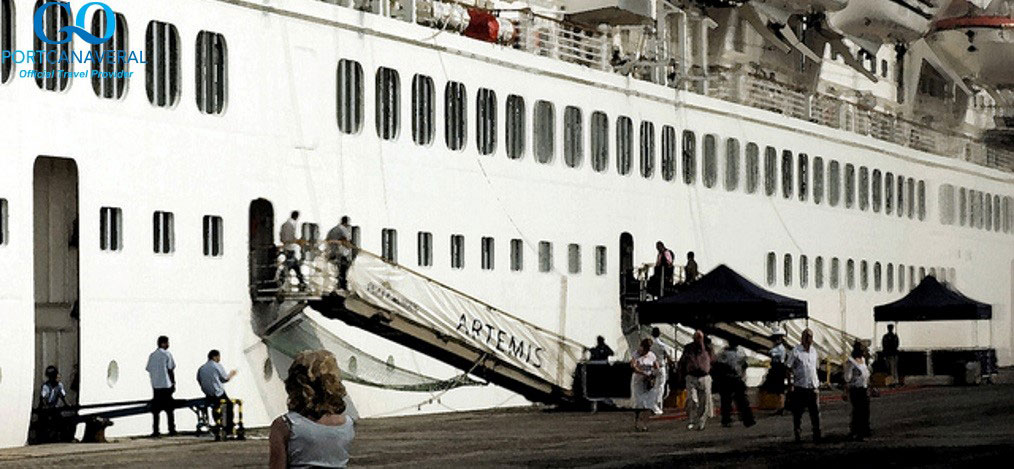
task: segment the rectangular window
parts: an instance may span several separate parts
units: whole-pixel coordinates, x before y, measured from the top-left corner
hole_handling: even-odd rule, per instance
[[[592,114],[591,125],[591,153],[593,170],[597,172],[604,172],[608,169],[609,153],[609,141],[608,134],[609,120],[607,114],[597,111]]]
[[[580,109],[573,106],[566,106],[565,111],[564,134],[564,155],[565,163],[568,167],[575,168],[579,167],[583,160],[583,117]]]
[[[711,134],[706,134],[703,138],[703,159],[702,163],[703,179],[703,183],[705,187],[710,188],[714,187],[717,181],[718,168],[717,155],[717,139],[715,135]]]
[[[879,213],[881,211],[882,201],[882,171],[874,169],[872,173],[871,186],[872,208],[875,213]]]
[[[694,184],[696,180],[696,138],[694,132],[688,130],[683,132],[682,139],[682,158],[683,180],[685,184]]]
[[[984,203],[985,203],[983,212],[984,216],[984,222],[985,230],[989,231],[992,230],[992,198],[991,194],[986,193],[985,196]]]
[[[107,251],[120,251],[123,249],[122,240],[122,209],[113,207],[102,207],[100,210],[100,250]]]
[[[858,198],[860,210],[865,211],[869,209],[869,171],[867,167],[861,166],[859,172]]]
[[[766,271],[767,285],[772,286],[776,284],[777,278],[776,266],[777,262],[777,255],[773,252],[769,252],[766,257]]]
[[[793,153],[787,149],[782,152],[782,160],[781,164],[782,174],[782,183],[783,197],[786,199],[791,199],[793,194],[793,186],[794,162]]]
[[[318,242],[320,239],[320,229],[318,224],[314,223],[303,223],[301,226],[301,239],[308,242],[312,244]]]
[[[850,290],[855,290],[855,264],[853,259],[848,259],[846,265],[847,288]]]
[[[479,88],[476,103],[476,141],[479,154],[484,155],[490,155],[495,152],[497,143],[497,100],[496,93],[492,90],[484,88]]]
[[[155,211],[153,215],[153,251],[157,254],[169,254],[175,251],[174,224],[174,214],[170,212]]]
[[[824,181],[825,177],[824,170],[825,172],[823,158],[819,157],[814,157],[813,162],[813,184],[812,188],[813,194],[813,200],[815,204],[821,204],[824,197],[825,186]]]
[[[451,150],[456,151],[461,150],[465,147],[467,135],[467,93],[465,85],[461,83],[451,81],[446,84],[445,89],[445,140],[447,147]]]
[[[338,62],[336,79],[337,84],[336,97],[338,126],[340,131],[347,134],[354,134],[359,133],[362,127],[363,115],[363,106],[364,83],[362,66],[358,62],[343,59]]]
[[[34,34],[34,51],[41,56],[50,57],[71,56],[73,44],[71,32],[63,32],[65,28],[69,28],[75,22],[72,16],[69,2],[62,1],[50,2],[46,0],[38,0],[32,12],[37,12],[46,37],[55,40],[68,33],[67,42],[60,44],[55,44],[43,41],[38,34]],[[43,90],[63,92],[68,89],[70,82],[70,74],[73,70],[73,60],[46,60],[34,60],[35,81],[38,87]],[[61,7],[51,6],[42,10],[42,7],[50,3],[55,3]]]
[[[839,259],[835,257],[836,258],[832,258],[830,266],[830,287],[833,289],[838,289],[840,286],[840,263]]]
[[[888,263],[885,270],[886,276],[886,290],[889,292],[893,291],[894,285],[894,271],[895,267],[894,267],[893,263]]]
[[[808,284],[809,277],[809,273],[808,271],[809,267],[808,258],[806,255],[801,255],[799,267],[800,271],[800,288],[806,288]]]
[[[451,269],[463,269],[465,264],[464,252],[465,248],[464,239],[464,235],[451,235],[450,241],[451,247]]]
[[[158,107],[174,107],[179,100],[181,89],[181,77],[180,40],[177,28],[172,24],[156,21],[152,21],[148,24],[146,33],[145,68],[147,97],[150,103]]]
[[[14,4],[14,0],[3,0],[0,3],[0,51],[11,54],[16,50],[15,45],[15,37]],[[14,61],[10,60],[4,60],[2,64],[0,75],[0,83],[7,83],[13,76],[15,68]]]
[[[814,269],[815,288],[820,289],[824,287],[824,257],[819,256],[815,258]]]
[[[397,231],[394,229],[382,229],[381,257],[393,263],[397,263]]]
[[[727,138],[726,143],[725,180],[725,189],[728,191],[734,191],[738,189],[739,176],[740,148],[739,141],[734,138]]]
[[[203,255],[210,257],[220,257],[224,255],[224,234],[223,217],[208,215],[203,217]]]
[[[226,42],[222,34],[205,31],[201,31],[198,35],[196,40],[195,67],[196,74],[195,95],[197,105],[200,111],[206,114],[220,114],[224,113],[227,96],[227,82],[228,78],[227,49]]]
[[[493,237],[483,237],[481,240],[481,270],[494,270],[495,264],[495,242]]]
[[[840,165],[838,161],[832,160],[829,165],[828,198],[829,205],[836,207],[840,204],[841,194],[841,176]]]
[[[1003,229],[1005,233],[1010,233],[1014,227],[1014,203],[1013,205],[1011,197],[1004,197],[1002,203],[1003,207],[1002,212],[1004,214],[1003,219],[1004,217]]]
[[[664,125],[662,129],[661,146],[661,173],[664,181],[673,181],[676,177],[676,157],[677,145],[676,130],[672,126]]]
[[[595,263],[596,275],[602,276],[607,274],[607,247],[599,245],[601,246],[596,246],[595,253]]]
[[[580,245],[576,244],[568,244],[568,272],[571,274],[579,274],[581,271],[581,252]]]
[[[542,100],[536,102],[534,109],[534,113],[533,124],[535,156],[537,162],[547,164],[553,161],[555,154],[555,110],[554,105],[550,102]]]
[[[784,286],[788,287],[792,285],[793,260],[791,254],[785,254],[783,264],[783,278]]]
[[[547,241],[539,241],[539,271],[545,273],[549,272],[553,270],[553,256],[552,243]]]
[[[898,266],[898,274],[897,272],[898,280],[898,291],[904,291],[906,283],[906,269],[904,265],[900,264]]]
[[[993,207],[993,231],[1001,231],[1001,200],[998,196],[994,196]],[[924,217],[925,213],[925,208],[924,195],[925,191],[923,182],[921,180],[919,183],[920,198],[919,205],[920,214],[919,216],[921,221]]]
[[[755,143],[749,142],[746,147],[745,177],[746,181],[746,192],[750,194],[756,193],[758,188],[759,182],[760,167],[759,166],[759,146]]]
[[[519,159],[524,155],[525,147],[526,130],[525,123],[525,103],[522,97],[515,95],[508,95],[506,103],[506,115],[505,136],[507,155],[509,159]]]
[[[519,239],[512,239],[510,243],[510,264],[511,271],[522,271],[524,266],[523,259],[523,247],[524,249],[523,241]]]
[[[874,287],[874,291],[881,291],[882,285],[882,267],[880,262],[875,262],[873,267]]]
[[[863,291],[867,291],[869,284],[869,279],[868,262],[865,260],[861,260],[860,265],[860,284]]]
[[[902,217],[904,214],[905,202],[905,198],[904,194],[905,190],[904,183],[905,185],[905,178],[899,174],[897,177],[897,189],[896,193],[897,197],[896,212],[899,217]]]
[[[885,173],[884,186],[884,210],[885,214],[890,215],[893,213],[894,203],[894,177],[892,172]]]
[[[914,179],[910,177],[907,180],[907,215],[909,219],[913,219],[915,215],[915,184]]]
[[[375,80],[375,124],[378,137],[384,140],[393,140],[397,138],[400,126],[400,76],[396,70],[385,67],[379,67],[376,73]]]
[[[433,81],[431,77],[417,74],[413,78],[412,103],[412,118],[413,140],[417,145],[427,146],[432,143],[434,132],[435,102],[435,89]]]
[[[652,178],[655,168],[655,128],[653,122],[643,121],[640,127],[640,172],[643,178]]]
[[[845,208],[852,208],[855,206],[856,188],[856,177],[854,164],[846,164],[845,177]]]
[[[621,116],[617,119],[616,132],[617,170],[618,174],[622,175],[626,175],[631,172],[632,162],[632,156],[633,134],[632,121],[629,117]]]
[[[120,99],[125,95],[129,61],[125,60],[107,60],[93,62],[92,69],[92,87],[97,97],[108,99]],[[125,17],[119,13],[115,13],[113,20],[114,31],[109,40],[92,46],[93,57],[106,57],[119,51],[126,51],[130,50],[127,43],[128,35],[127,25]],[[106,37],[109,24],[106,9],[96,9],[92,19],[91,31],[93,35],[100,38]]]
[[[417,237],[417,242],[418,246],[417,253],[417,264],[421,267],[431,267],[433,259],[433,238],[432,233],[426,232],[418,232]]]
[[[798,173],[797,177],[798,185],[798,196],[800,201],[805,202],[808,196],[809,172],[809,160],[808,155],[804,153],[800,153],[798,156]]]
[[[9,244],[9,225],[8,202],[6,199],[0,199],[0,247]]]
[[[765,194],[768,196],[774,196],[777,190],[777,150],[773,147],[767,146],[765,150],[764,170],[765,182]]]

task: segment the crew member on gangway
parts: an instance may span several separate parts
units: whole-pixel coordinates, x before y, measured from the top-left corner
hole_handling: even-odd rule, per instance
[[[173,436],[177,434],[175,426],[173,394],[175,390],[175,369],[176,365],[172,356],[168,350],[169,346],[169,338],[161,335],[157,340],[157,349],[150,354],[146,368],[148,372],[153,390],[153,398],[150,405],[153,416],[153,428],[152,437],[160,437],[160,414],[163,410],[167,415],[168,436]]]
[[[289,219],[281,226],[279,238],[283,245],[283,251],[285,258],[283,263],[282,278],[283,281],[290,271],[294,271],[299,282],[299,289],[303,291],[306,287],[306,283],[301,270],[301,258],[300,260],[301,240],[296,236],[297,228],[297,222],[300,215],[299,211],[293,211]]]
[[[334,227],[327,233],[326,240],[328,243],[328,249],[329,257],[335,264],[338,271],[338,287],[341,289],[347,289],[347,273],[351,263],[352,257],[352,251],[348,246],[352,241],[352,228],[350,224],[350,218],[347,216],[342,216],[339,224]]]
[[[657,252],[657,256],[652,276],[649,282],[648,290],[653,293],[659,296],[664,295],[669,286],[673,283],[674,265],[674,253],[666,247],[662,241],[657,241],[656,246]]]

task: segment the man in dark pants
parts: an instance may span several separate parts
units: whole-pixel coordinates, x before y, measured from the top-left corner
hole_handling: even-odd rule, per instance
[[[817,349],[813,345],[812,331],[807,328],[802,333],[801,344],[792,349],[788,355],[786,363],[791,378],[790,403],[793,417],[794,435],[797,442],[801,441],[801,427],[802,415],[804,411],[809,413],[814,442],[819,443],[821,439],[820,420],[818,400],[819,380],[817,373],[818,359]]]
[[[227,435],[232,433],[233,421],[233,404],[225,392],[223,384],[231,380],[237,374],[236,369],[226,373],[225,368],[220,364],[221,356],[219,351],[214,349],[208,352],[208,361],[198,369],[197,380],[216,416],[221,416],[224,410],[224,420],[221,424]]]
[[[721,422],[724,427],[732,427],[731,409],[734,401],[741,420],[746,427],[751,427],[756,423],[753,416],[749,401],[746,395],[745,373],[747,368],[746,356],[735,341],[730,341],[728,345],[718,357],[716,367],[712,369],[712,374],[718,381],[721,406]]]
[[[165,336],[160,336],[157,341],[158,348],[150,354],[146,368],[148,372],[153,390],[153,398],[150,404],[153,416],[153,428],[152,437],[160,437],[160,412],[165,411],[167,415],[168,436],[173,436],[177,434],[175,426],[173,394],[175,390],[175,380],[174,371],[176,366],[172,356],[168,351],[169,345],[169,339]]]
[[[891,387],[900,385],[900,378],[898,372],[898,359],[900,343],[899,337],[894,331],[894,324],[888,324],[887,327],[888,332],[882,337],[881,355],[884,357],[889,369],[892,379]]]

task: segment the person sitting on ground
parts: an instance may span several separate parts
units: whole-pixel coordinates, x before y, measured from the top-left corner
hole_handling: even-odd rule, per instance
[[[607,360],[616,353],[607,345],[603,336],[597,336],[597,345],[589,350],[589,361],[609,361]]]
[[[860,441],[871,435],[870,422],[870,402],[869,387],[870,371],[865,357],[866,351],[864,346],[860,340],[856,340],[853,346],[852,353],[845,365],[844,378],[846,385],[846,392],[845,397],[851,404],[852,409],[849,438]]]
[[[684,283],[688,284],[694,282],[699,277],[699,273],[698,266],[695,260],[695,255],[693,251],[689,251],[687,254],[687,262],[684,268]]]
[[[288,412],[274,420],[270,428],[269,443],[269,467],[273,469],[318,467],[335,468],[347,467],[349,463],[349,446],[356,435],[353,416],[346,414],[346,391],[341,379],[341,371],[333,354],[327,350],[305,351],[297,355],[289,368],[284,387],[288,395]]]
[[[657,404],[657,398],[660,388],[656,384],[659,374],[660,366],[659,361],[651,350],[653,341],[645,337],[640,343],[639,347],[630,363],[633,369],[632,382],[632,389],[635,413],[635,431],[647,431],[647,420],[649,413],[653,411]]]
[[[237,373],[235,369],[227,373],[220,362],[221,356],[218,350],[212,349],[207,355],[208,361],[199,368],[196,376],[201,389],[204,393],[213,412],[216,417],[221,417],[224,410],[224,429],[227,434],[232,432],[233,424],[233,403],[224,390],[223,384],[234,378]]]

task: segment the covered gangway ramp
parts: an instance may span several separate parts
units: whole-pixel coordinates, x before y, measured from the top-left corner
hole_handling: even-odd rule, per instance
[[[642,303],[638,308],[639,320],[642,324],[660,323],[665,324],[680,324],[701,329],[725,339],[739,340],[752,350],[767,351],[774,344],[764,329],[736,326],[742,323],[767,323],[808,318],[807,301],[790,298],[761,288],[725,265],[720,265],[707,274],[675,294],[663,297],[655,301]]]

